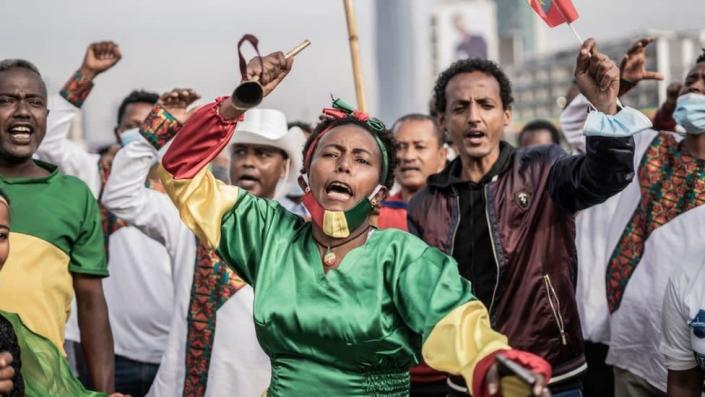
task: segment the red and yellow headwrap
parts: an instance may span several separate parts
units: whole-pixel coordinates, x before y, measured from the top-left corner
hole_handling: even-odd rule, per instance
[[[386,128],[383,122],[376,118],[370,118],[368,114],[353,108],[341,99],[334,99],[331,108],[324,108],[322,112],[325,115],[336,120],[350,118],[352,118],[364,123],[373,131],[378,132],[383,132]],[[331,126],[320,133],[310,145],[304,156],[304,170],[307,174],[316,148],[321,138],[331,130]],[[388,157],[386,149],[380,138],[376,133],[371,133],[379,147],[382,157],[382,177],[386,178],[389,165]]]
[[[304,174],[302,178],[306,185],[303,203],[310,213],[313,222],[320,226],[325,234],[334,238],[344,238],[360,226],[371,212],[373,208],[371,201],[381,188],[387,176],[389,164],[387,150],[376,132],[383,132],[386,128],[382,122],[375,118],[370,118],[367,114],[354,109],[346,103],[339,99],[334,99],[332,108],[323,108],[323,114],[336,120],[340,119],[353,118],[364,123],[369,127],[382,155],[382,169],[380,183],[370,196],[363,199],[349,210],[343,211],[333,211],[323,208],[314,197],[308,185],[307,177],[315,150],[321,138],[333,128],[328,128],[317,135],[315,139],[310,145],[304,155]]]

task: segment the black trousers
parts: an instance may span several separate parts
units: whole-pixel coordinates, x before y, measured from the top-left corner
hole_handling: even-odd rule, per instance
[[[446,380],[444,378],[442,381],[426,383],[416,383],[412,382],[410,390],[410,397],[446,397],[450,390]]]
[[[584,397],[614,397],[614,378],[613,367],[605,363],[608,350],[608,346],[603,344],[585,341],[585,355],[588,367],[583,379]]]

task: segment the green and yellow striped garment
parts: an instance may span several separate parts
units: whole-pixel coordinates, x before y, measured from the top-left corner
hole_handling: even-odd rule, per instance
[[[69,316],[73,292],[73,273],[104,277],[108,275],[103,243],[103,235],[97,202],[85,184],[76,178],[60,174],[54,165],[37,161],[38,165],[50,172],[49,176],[37,178],[5,178],[0,175],[0,186],[7,194],[10,200],[10,254],[0,274],[0,310],[6,314],[17,314],[15,331],[20,339],[23,335],[32,337],[21,341],[23,361],[42,360],[65,360],[63,356],[64,329]],[[57,381],[65,375],[63,370],[53,375]],[[62,369],[61,365],[49,365],[45,362],[46,368]],[[26,376],[24,367],[25,383],[29,384],[33,380]]]

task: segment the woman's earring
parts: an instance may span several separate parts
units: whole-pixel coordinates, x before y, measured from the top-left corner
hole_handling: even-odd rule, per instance
[[[298,178],[298,181],[299,185],[305,193],[311,192],[310,191],[310,187],[309,187],[307,178],[303,175],[305,174],[300,174]]]

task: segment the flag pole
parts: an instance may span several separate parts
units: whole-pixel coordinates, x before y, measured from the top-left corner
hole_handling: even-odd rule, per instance
[[[584,42],[580,35],[575,28],[571,23],[567,23],[568,27],[570,28],[577,39],[581,47]]]
[[[568,26],[571,30],[578,41],[580,46],[585,42],[570,21],[568,23],[568,19],[561,7],[558,3],[556,3],[554,4],[556,8],[566,22]]]
[[[361,66],[359,44],[357,32],[354,12],[352,4],[352,0],[343,0],[346,17],[347,26],[349,38],[349,42],[353,73],[355,89],[357,101],[357,107],[361,112],[366,112],[366,102],[364,92],[364,85]]]

